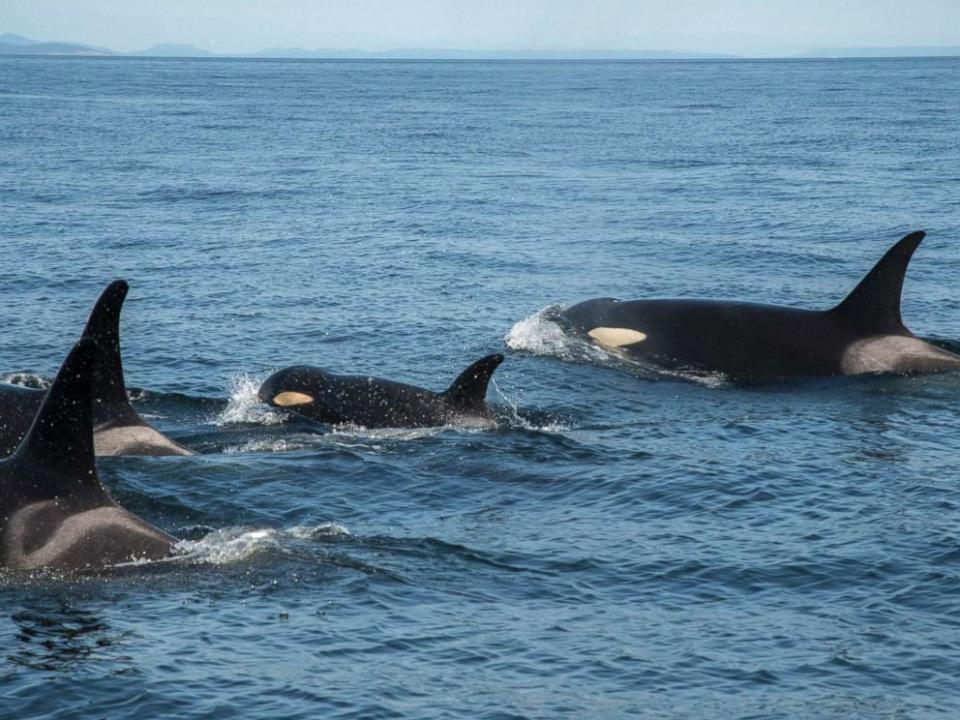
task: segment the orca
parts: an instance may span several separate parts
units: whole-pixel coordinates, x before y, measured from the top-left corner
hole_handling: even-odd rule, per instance
[[[98,352],[93,375],[93,399],[94,437],[96,453],[101,456],[120,455],[193,455],[193,452],[168,438],[149,425],[130,404],[126,392],[120,351],[119,324],[120,311],[129,288],[124,280],[116,280],[107,286],[93,308],[83,333],[97,342]],[[0,383],[0,457],[13,452],[29,428],[45,396],[46,391]]]
[[[95,464],[92,407],[98,350],[95,340],[83,337],[69,354],[42,403],[25,437],[11,456],[0,461],[0,566],[15,570],[47,568],[73,570],[98,569],[124,562],[159,559],[168,556],[176,540],[118,505],[100,482]]]
[[[314,366],[294,366],[277,371],[264,381],[258,391],[260,400],[274,407],[292,411],[313,420],[333,425],[353,425],[368,428],[406,428],[439,426],[449,424],[492,426],[494,422],[484,398],[491,376],[504,359],[502,354],[493,354],[479,360],[463,371],[447,390],[439,393],[415,386],[363,375],[338,375]]]
[[[697,299],[654,299],[623,301],[611,298],[590,299],[572,306],[561,312],[561,321],[595,344],[641,362],[672,371],[691,371],[695,373],[721,373],[733,382],[766,382],[805,376],[833,376],[890,373],[897,374],[940,372],[960,369],[960,356],[915,337],[902,323],[900,305],[903,279],[910,260],[925,234],[922,230],[906,235],[889,250],[841,303],[828,310],[813,310],[746,302]]]

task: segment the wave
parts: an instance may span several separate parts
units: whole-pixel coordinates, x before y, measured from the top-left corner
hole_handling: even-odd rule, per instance
[[[402,441],[417,440],[428,437],[432,437],[449,430],[464,431],[478,431],[482,428],[449,424],[448,425],[412,428],[367,428],[362,426],[348,425],[334,426],[331,431],[330,437],[336,440],[377,440],[386,441],[397,440]]]
[[[333,521],[315,526],[295,526],[284,529],[233,527],[216,530],[197,540],[182,540],[174,546],[172,557],[159,562],[172,562],[221,565],[238,563],[265,553],[288,552],[300,543],[335,538],[351,537],[351,532],[343,525]]]
[[[126,393],[128,400],[133,403],[137,403],[153,401],[164,401],[168,402],[172,400],[188,403],[206,403],[211,401],[206,398],[200,398],[184,395],[180,393],[162,393],[150,391],[142,388],[127,386]],[[25,388],[47,390],[52,384],[54,379],[29,372],[11,372],[0,374],[0,382]],[[144,417],[151,417],[145,414]]]
[[[277,453],[290,452],[307,448],[312,443],[294,438],[266,438],[250,440],[238,445],[227,446],[223,448],[223,454],[264,453]]]
[[[22,372],[14,372],[10,373],[0,374],[0,382],[35,389],[48,389],[52,383],[52,380],[32,373]]]
[[[263,189],[249,189],[214,187],[165,186],[139,192],[138,199],[143,202],[154,202],[168,204],[185,202],[186,203],[194,202],[199,203],[241,202],[251,198],[256,199],[261,198],[272,199],[297,193],[297,191],[289,188],[268,187]]]
[[[349,451],[362,450],[380,453],[387,451],[389,446],[399,443],[411,442],[436,437],[447,432],[468,433],[481,433],[491,428],[448,424],[448,425],[414,428],[368,428],[350,425],[332,426],[328,431],[321,431],[318,424],[316,432],[292,432],[282,437],[255,438],[236,444],[224,447],[223,452],[227,454],[260,453],[281,453],[305,450],[340,449]]]

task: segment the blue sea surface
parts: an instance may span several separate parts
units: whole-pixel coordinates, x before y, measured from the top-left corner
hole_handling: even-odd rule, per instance
[[[126,373],[138,411],[176,440],[201,452],[195,457],[100,459],[100,476],[120,503],[183,540],[178,559],[89,574],[0,574],[0,717],[7,718],[894,718],[957,718],[960,710],[960,376],[864,377],[736,387],[719,377],[667,376],[632,366],[566,337],[551,319],[557,307],[595,296],[734,298],[820,309],[837,303],[895,240],[915,228],[929,231],[906,276],[902,314],[913,332],[955,348],[960,340],[960,59],[676,62],[360,62],[0,58],[0,378],[41,384],[55,374],[102,287],[118,276],[132,284],[121,322]],[[471,361],[496,350],[508,355],[488,393],[500,420],[497,430],[329,428],[291,419],[256,402],[256,387],[274,368],[305,363],[444,389]]]

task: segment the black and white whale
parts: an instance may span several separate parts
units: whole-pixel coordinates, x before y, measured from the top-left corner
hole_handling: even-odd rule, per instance
[[[11,457],[0,461],[0,565],[12,569],[52,568],[78,570],[99,568],[133,560],[162,558],[169,555],[175,539],[119,506],[111,497],[98,478],[95,462],[92,412],[93,386],[98,350],[94,341],[84,337],[69,354],[43,401],[28,432]]]
[[[123,303],[128,291],[128,284],[121,279],[111,283],[102,293],[91,312],[83,334],[95,340],[98,348],[93,377],[95,450],[97,455],[189,455],[194,453],[152,428],[130,404],[126,392],[120,351],[119,320]],[[47,391],[0,383],[0,457],[12,453],[26,433]]]
[[[600,346],[667,370],[721,373],[736,382],[761,382],[800,376],[831,376],[882,373],[903,374],[960,370],[960,356],[915,337],[902,323],[900,305],[903,280],[910,258],[926,234],[920,230],[909,234],[894,245],[841,303],[830,309],[821,311],[754,303],[696,299],[658,299],[623,301],[609,298],[592,299],[572,306],[561,313],[562,320]]]
[[[426,427],[456,424],[491,426],[493,420],[485,399],[490,378],[504,359],[502,354],[493,354],[479,360],[463,371],[447,390],[439,393],[415,386],[363,375],[336,375],[318,367],[306,366],[288,367],[273,374],[263,382],[258,392],[260,400],[273,406],[293,411],[316,421],[336,425],[354,425],[369,428],[399,428]]]

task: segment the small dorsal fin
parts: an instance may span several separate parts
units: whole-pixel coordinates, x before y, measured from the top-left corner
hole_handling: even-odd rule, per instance
[[[925,236],[925,231],[916,231],[905,236],[892,247],[887,252],[844,300],[831,311],[842,315],[865,330],[893,334],[909,334],[902,322],[900,307],[903,279],[911,257]]]
[[[132,425],[143,424],[142,420],[130,405],[127,397],[120,348],[119,323],[121,310],[129,288],[125,280],[115,280],[108,285],[99,297],[90,314],[83,335],[96,341],[99,351],[93,374],[94,423],[98,425],[109,423]]]
[[[445,398],[455,405],[462,407],[470,407],[484,404],[488,384],[494,372],[504,359],[503,354],[493,354],[480,359],[464,370],[443,394]]]
[[[65,482],[79,482],[84,485],[98,485],[94,455],[93,425],[91,407],[93,374],[98,348],[91,338],[82,338],[67,356],[35,417],[32,425],[14,455],[14,460],[27,468],[35,467],[55,473],[64,478]],[[45,488],[53,496],[64,494],[69,489]]]

